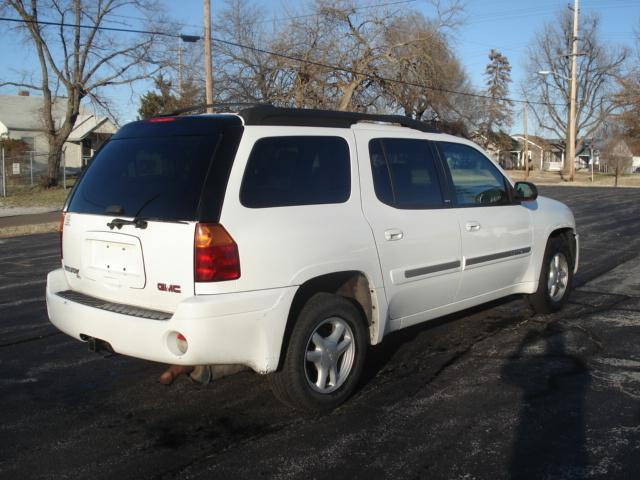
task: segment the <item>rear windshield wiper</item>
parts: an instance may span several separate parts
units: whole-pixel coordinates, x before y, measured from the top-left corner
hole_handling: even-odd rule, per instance
[[[116,218],[106,224],[112,231],[115,228],[121,229],[123,225],[133,225],[137,228],[146,229],[148,224],[147,220],[140,218],[135,218],[132,220],[128,220],[120,218]]]
[[[138,217],[132,220],[128,220],[120,218],[116,218],[111,221],[106,225],[111,229],[116,228],[121,229],[123,225],[133,225],[137,228],[144,229],[148,226],[148,221],[152,221],[168,223],[188,224],[189,222],[182,220],[165,219],[161,218],[153,217]]]
[[[116,218],[106,224],[112,230],[117,227],[120,231],[123,225],[134,225],[136,228],[145,229],[147,228],[148,222],[144,219],[139,217],[139,216],[143,209],[147,207],[150,203],[160,196],[162,194],[161,192],[154,195],[144,202],[135,214],[133,220],[128,220],[120,218]],[[109,206],[107,209],[107,213],[112,212],[117,209],[121,212],[123,210],[121,206]]]

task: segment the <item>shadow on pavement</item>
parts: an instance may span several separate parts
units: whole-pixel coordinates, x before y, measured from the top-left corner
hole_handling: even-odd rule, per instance
[[[559,325],[549,324],[544,331],[528,333],[502,369],[503,381],[522,388],[522,402],[510,460],[510,478],[585,478],[589,460],[586,448],[585,423],[585,396],[591,382],[591,377],[583,360],[567,351],[566,334]]]

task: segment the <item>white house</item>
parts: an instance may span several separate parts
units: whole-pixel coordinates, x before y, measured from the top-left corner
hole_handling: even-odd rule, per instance
[[[34,170],[45,168],[48,154],[48,144],[43,128],[43,98],[38,96],[30,96],[28,92],[23,92],[17,95],[0,95],[0,133],[5,135],[12,139],[21,139],[29,146],[33,156]],[[83,166],[97,148],[117,130],[116,125],[106,117],[101,117],[81,106],[79,115],[75,123],[74,128],[64,146],[64,162],[67,167],[76,168]],[[65,114],[66,102],[62,98],[60,102],[54,100],[53,115],[56,122],[61,123]]]

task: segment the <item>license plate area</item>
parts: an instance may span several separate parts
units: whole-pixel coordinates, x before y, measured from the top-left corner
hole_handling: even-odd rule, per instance
[[[145,276],[141,246],[138,238],[123,235],[116,239],[102,238],[86,238],[84,248],[84,254],[85,276],[93,280],[102,282],[107,285],[114,287],[144,288],[145,282]]]

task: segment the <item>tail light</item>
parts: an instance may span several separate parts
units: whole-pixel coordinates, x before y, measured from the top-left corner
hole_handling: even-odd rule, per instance
[[[200,223],[196,225],[194,244],[195,255],[194,270],[194,282],[213,282],[238,279],[240,275],[240,262],[237,244],[221,224],[204,224]]]
[[[63,232],[64,226],[65,214],[66,213],[62,212],[60,220],[59,229],[59,237],[60,251],[60,255],[61,261],[63,258]]]

